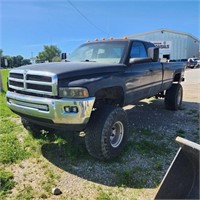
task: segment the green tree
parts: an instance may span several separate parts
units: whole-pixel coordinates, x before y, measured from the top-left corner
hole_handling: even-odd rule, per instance
[[[59,56],[57,56],[53,58],[52,61],[53,62],[61,62],[61,57]]]
[[[3,50],[1,48],[0,51],[0,67],[2,67],[2,60],[3,62],[2,58],[3,54]]]
[[[53,60],[53,58],[60,56],[61,51],[57,46],[53,45],[47,46],[49,45],[44,45],[44,49],[41,53],[40,51],[37,57],[37,60],[46,61],[52,62]]]
[[[9,56],[2,56],[1,59],[1,67],[4,68],[11,68],[12,66],[12,58]]]
[[[23,59],[22,61],[22,65],[27,65],[31,64],[31,60],[29,59]]]
[[[20,55],[16,55],[18,56],[13,56],[12,59],[12,67],[18,67],[22,65],[23,57]]]
[[[0,58],[1,58],[3,54],[3,50],[1,48],[0,50]]]
[[[0,49],[0,65],[1,63],[0,67],[4,68],[8,68],[19,67],[19,66],[31,64],[31,60],[29,59],[24,59],[21,55],[13,56],[12,57],[8,55],[3,55],[3,51],[4,50]]]

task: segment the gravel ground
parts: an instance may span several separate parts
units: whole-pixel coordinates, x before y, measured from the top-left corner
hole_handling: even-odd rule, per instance
[[[164,109],[164,100],[157,100],[153,98],[140,101],[137,105],[124,107],[127,112],[130,124],[130,141],[122,155],[117,159],[111,162],[101,162],[91,158],[88,154],[75,160],[68,159],[61,147],[54,144],[42,147],[43,158],[60,177],[57,181],[57,186],[62,191],[62,195],[58,196],[52,196],[48,199],[86,199],[91,200],[100,198],[100,195],[105,194],[110,197],[106,199],[118,199],[122,200],[137,199],[153,199],[158,189],[159,184],[167,170],[177,151],[179,146],[175,141],[176,136],[182,136],[189,140],[199,143],[199,122],[200,84],[200,69],[186,70],[186,81],[182,84],[184,89],[183,105],[181,110],[175,112]],[[41,170],[40,163],[36,163],[31,160],[21,162],[23,172],[28,171],[35,174],[35,177],[40,178],[38,175],[42,174]],[[23,183],[19,170],[15,170],[15,181]],[[82,145],[82,140],[75,141],[74,145],[78,146]],[[35,182],[34,186],[35,190],[40,190]],[[30,169],[30,165],[35,166]],[[25,162],[29,162],[28,166]]]

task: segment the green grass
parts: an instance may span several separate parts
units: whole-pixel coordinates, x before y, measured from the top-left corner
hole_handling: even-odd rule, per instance
[[[1,104],[0,109],[0,119],[7,117],[11,117],[15,116],[15,117],[18,115],[14,114],[11,110],[10,112],[10,108],[9,110],[6,104],[6,98],[5,93],[0,93],[0,106]]]
[[[50,158],[50,159],[54,159],[58,157],[58,156],[62,159],[66,159],[70,161],[71,162],[76,162],[77,160],[84,159],[89,159],[89,156],[85,146],[85,144],[73,142],[71,141],[67,138],[61,138],[64,136],[60,133],[57,133],[55,136],[54,140],[52,140],[43,144],[42,149],[43,154]],[[69,133],[65,133],[66,136]]]
[[[13,179],[13,173],[0,168],[0,185],[1,183],[0,188],[0,199],[4,199],[5,195],[10,192],[10,191],[15,185],[15,183]]]
[[[180,129],[179,128],[176,132],[176,136],[179,136],[184,138],[186,133],[184,130]]]
[[[9,163],[14,163],[18,161],[22,160],[28,157],[29,155],[29,153],[22,144],[17,137],[16,134],[12,133],[7,133],[9,134],[1,134],[0,137],[0,163],[4,163],[2,164]]]
[[[102,191],[100,192],[99,193],[96,199],[97,200],[112,200],[112,198],[106,193]]]
[[[0,114],[0,124],[1,128],[0,133],[0,163],[12,163],[27,158],[28,154],[25,148],[19,139],[16,133],[22,132],[23,129],[20,125],[16,124],[16,120],[19,120],[19,117],[11,112],[6,105],[5,93],[1,93],[0,96],[1,107]]]
[[[143,128],[139,130],[139,133],[145,136],[150,136],[155,134],[152,132],[153,131],[147,128]]]
[[[170,152],[170,150],[168,146],[163,140],[163,133],[156,133],[151,130],[146,128],[141,128],[143,129],[133,129],[131,130],[132,134],[131,141],[130,139],[127,146],[125,149],[126,152],[128,152],[134,149],[136,152],[142,155],[154,157],[156,157],[156,155],[160,156],[164,156]]]
[[[7,90],[7,78],[10,70],[8,69],[1,69],[0,72],[2,77],[3,87],[3,91],[6,92]]]
[[[160,142],[158,144],[151,142],[153,141],[142,140],[137,142],[133,142],[134,144],[133,143],[133,148],[134,148],[140,153],[144,155],[156,155],[154,154],[162,155],[166,155],[170,151],[166,146],[165,144]]]
[[[5,93],[0,93],[0,106],[1,104],[0,111],[0,127],[1,127],[0,131],[0,135],[6,133],[11,133],[15,131],[19,131],[19,126],[16,126],[16,122],[12,121],[12,119],[16,118],[20,118],[12,112],[8,108],[6,104],[6,100]]]
[[[156,187],[159,185],[160,181],[160,179],[157,173],[153,173],[152,167],[147,168],[136,166],[137,167],[133,167],[130,169],[123,170],[117,171],[115,172],[118,184],[118,186],[136,188],[140,188],[149,187],[149,185]]]
[[[100,192],[99,190],[98,196],[94,199],[99,200],[118,200],[120,199],[116,196],[114,196],[116,195],[111,192],[113,191],[107,192],[106,192],[102,190]]]
[[[24,186],[23,192],[16,196],[18,197],[15,199],[19,200],[23,200],[21,199],[25,200],[29,200],[33,198],[34,198],[34,192],[33,188],[29,185],[25,185],[27,186]]]

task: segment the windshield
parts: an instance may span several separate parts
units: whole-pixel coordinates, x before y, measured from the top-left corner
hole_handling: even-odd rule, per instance
[[[68,60],[70,61],[87,62],[108,63],[120,63],[121,60],[127,43],[126,42],[118,41],[114,41],[110,42],[106,42],[88,43],[83,45],[78,48],[70,55],[69,56]]]

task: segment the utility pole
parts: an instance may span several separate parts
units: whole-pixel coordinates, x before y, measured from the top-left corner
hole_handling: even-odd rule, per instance
[[[34,57],[33,56],[33,52],[31,52],[31,56],[30,61],[31,59],[32,64],[36,64],[35,63],[36,58]]]

